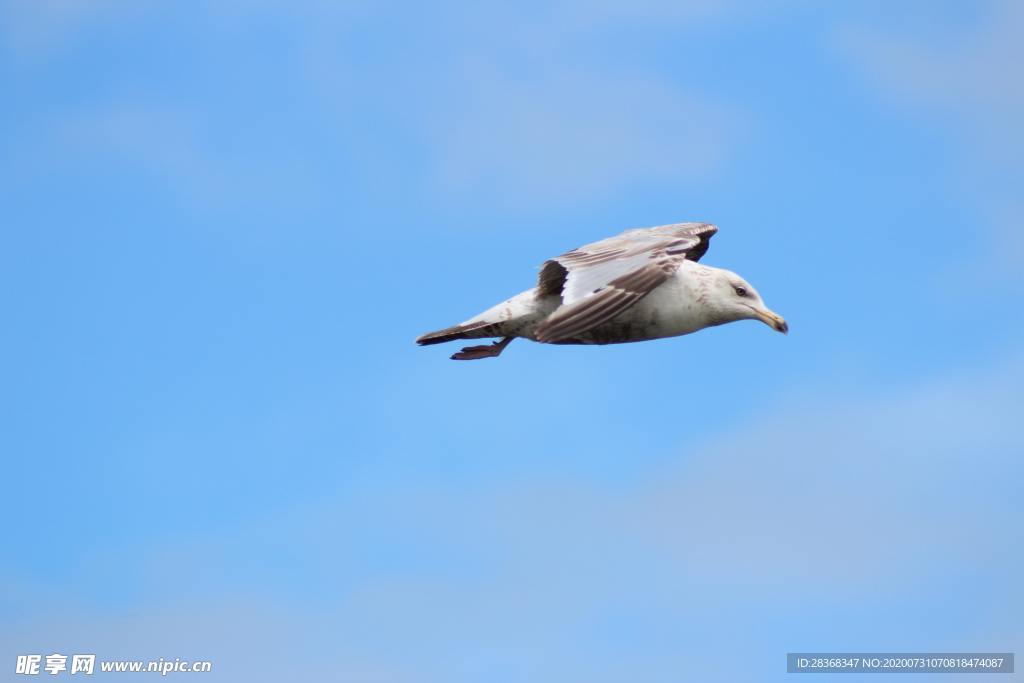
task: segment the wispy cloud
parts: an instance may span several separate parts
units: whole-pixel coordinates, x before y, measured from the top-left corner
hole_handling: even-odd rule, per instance
[[[290,72],[262,74],[265,88],[280,98],[310,98],[307,104],[333,111],[332,138],[323,140],[321,150],[351,156],[369,186],[409,181],[409,190],[460,206],[475,198],[482,205],[566,204],[639,188],[663,188],[705,181],[723,171],[742,133],[744,114],[696,87],[682,68],[670,74],[623,51],[613,67],[602,55],[620,27],[682,36],[734,14],[733,3],[715,0],[674,3],[651,1],[629,6],[564,2],[530,12],[507,7],[461,9],[445,24],[436,12],[409,12],[312,2],[285,9],[250,3],[202,3],[190,18],[153,4],[48,0],[39,3],[16,2],[5,8],[6,41],[22,56],[67,58],[81,39],[110,31],[122,61],[101,62],[113,76],[130,72],[132,22],[188,21],[191,39],[202,45],[248,40],[238,26],[259,26],[283,44],[282,59],[300,55]],[[122,88],[115,84],[62,110],[61,141],[76,149],[114,155],[160,177],[189,200],[205,203],[239,194],[280,196],[307,191],[312,182],[291,182],[305,165],[296,159],[285,172],[276,172],[281,160],[260,164],[235,163],[214,141],[238,138],[238,122],[256,119],[247,107],[264,105],[253,91],[228,120],[205,117],[201,89],[175,82],[167,91]],[[367,51],[360,38],[362,30],[386,30],[403,50],[420,49],[429,40],[429,57],[419,64],[397,59],[391,52]],[[213,65],[199,68],[222,69],[221,79],[250,80],[250,67]],[[185,69],[192,83],[204,83],[206,76],[186,59],[168,70]],[[265,149],[268,135],[244,140],[256,152],[287,154],[287,150]],[[396,138],[406,142],[401,160],[388,156]],[[270,63],[251,67],[274,70]]]
[[[302,205],[314,200],[319,186],[298,154],[289,150],[275,150],[274,163],[261,162],[268,146],[255,129],[236,126],[227,137],[224,121],[212,121],[187,104],[170,106],[146,104],[145,98],[100,101],[58,112],[34,125],[39,135],[19,143],[16,150],[26,158],[33,155],[52,164],[86,170],[93,169],[120,170],[169,194],[172,199],[188,207],[216,209],[255,202],[265,207]]]
[[[670,680],[699,650],[703,658],[745,647],[766,658],[785,645],[759,627],[780,613],[815,615],[819,599],[840,595],[854,614],[882,595],[881,613],[889,614],[900,601],[931,600],[931,590],[973,576],[979,584],[965,599],[989,614],[980,633],[970,621],[934,623],[927,642],[985,642],[985,648],[1011,645],[1022,595],[1013,588],[1024,564],[1018,540],[1006,537],[1007,520],[1021,517],[1014,483],[1021,477],[1021,437],[1015,427],[1024,362],[1012,359],[991,368],[937,379],[884,398],[829,398],[824,386],[813,403],[800,402],[692,449],[685,460],[633,485],[607,486],[535,479],[470,489],[368,481],[353,494],[271,515],[211,539],[170,545],[140,567],[137,557],[108,557],[113,566],[147,571],[148,607],[145,616],[117,615],[85,620],[62,613],[57,601],[39,605],[43,617],[23,619],[3,639],[21,646],[89,647],[118,656],[189,656],[216,659],[227,680],[264,680],[263,662],[381,680],[474,680],[496,671],[532,672],[534,676],[615,680],[634,668],[653,680]],[[284,576],[303,615],[277,605],[244,606]],[[686,646],[657,647],[655,625],[690,630],[694,623],[720,625],[729,637],[707,630],[684,633]],[[711,680],[741,680],[766,666],[750,660],[711,667],[701,675]],[[890,642],[906,636],[899,625],[875,619],[871,630]],[[792,623],[784,638],[813,639],[813,627]],[[639,643],[618,632],[635,620],[645,625]],[[615,638],[614,662],[598,652],[606,637]],[[943,599],[944,609],[962,609],[954,595]],[[177,595],[174,609],[160,603],[160,595]]]
[[[7,51],[20,59],[31,61],[42,59],[67,48],[83,36],[109,22],[142,15],[154,5],[151,1],[127,2],[120,0],[13,0],[0,4],[0,41]]]
[[[1024,4],[1004,1],[980,5],[984,10],[979,21],[963,25],[951,17],[937,36],[927,37],[914,32],[862,23],[852,24],[836,35],[840,51],[873,83],[888,102],[915,112],[928,112],[951,129],[962,150],[956,189],[980,208],[982,220],[994,226],[995,247],[989,252],[995,262],[1002,262],[1015,271],[1024,259],[1024,236],[1020,228],[1024,221],[1024,206],[1018,189],[1024,180],[1024,130],[1019,122],[1024,119],[1024,83],[1018,73],[1018,65],[1024,61],[1024,43],[1019,39],[1024,31]]]
[[[552,68],[518,77],[487,66],[468,67],[461,80],[468,87],[442,112],[433,112],[431,140],[440,173],[434,179],[443,190],[469,194],[488,193],[514,203],[526,200],[567,201],[631,187],[703,179],[716,173],[727,158],[737,117],[706,99],[689,95],[674,84],[640,73],[600,73]]]
[[[623,48],[612,66],[607,59],[607,45],[622,27],[682,36],[728,14],[729,2],[701,1],[680,3],[646,2],[627,8],[610,3],[559,3],[530,12],[514,6],[465,7],[450,24],[435,25],[436,16],[392,17],[386,25],[395,43],[410,51],[423,50],[423,61],[397,70],[392,54],[359,53],[357,22],[324,17],[317,39],[306,45],[306,72],[315,90],[342,115],[370,118],[362,144],[386,121],[389,135],[402,135],[424,158],[417,163],[422,190],[430,196],[462,206],[475,200],[490,207],[565,204],[635,188],[668,187],[713,179],[728,161],[743,129],[743,113],[698,89],[682,68],[669,75]],[[348,41],[338,41],[339,31],[347,31]],[[378,162],[368,154],[367,168]]]
[[[160,181],[188,195],[209,200],[223,196],[231,180],[230,175],[204,146],[199,121],[182,110],[148,106],[133,102],[124,104],[112,104],[76,112],[66,112],[53,125],[53,142],[63,150],[65,160],[68,153],[90,157],[106,163],[119,164],[153,175]]]

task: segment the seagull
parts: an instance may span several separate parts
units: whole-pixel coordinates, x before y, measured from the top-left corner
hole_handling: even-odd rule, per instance
[[[727,270],[699,264],[718,228],[710,223],[687,222],[633,230],[574,249],[543,263],[537,285],[459,324],[422,335],[416,340],[419,345],[430,345],[464,339],[501,338],[491,344],[467,347],[450,357],[454,360],[473,360],[497,356],[517,337],[548,344],[605,344],[628,343],[689,334],[708,327],[746,319],[760,320],[782,334],[789,332],[786,320],[766,307],[757,291],[739,275]]]

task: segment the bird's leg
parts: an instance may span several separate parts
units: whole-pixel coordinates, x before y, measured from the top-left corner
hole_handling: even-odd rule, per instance
[[[512,340],[514,337],[509,336],[488,345],[473,346],[464,348],[459,352],[450,357],[454,360],[473,360],[491,357],[497,357]]]

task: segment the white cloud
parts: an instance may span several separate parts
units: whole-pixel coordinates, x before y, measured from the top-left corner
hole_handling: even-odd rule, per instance
[[[1024,4],[1008,1],[988,5],[989,10],[977,25],[958,26],[950,32],[930,39],[893,29],[861,26],[850,27],[839,35],[841,46],[890,99],[914,106],[940,109],[954,114],[962,119],[964,136],[996,160],[1016,163],[1024,135],[1019,122],[1024,115],[1024,85],[1014,69],[1024,58],[1024,44],[1019,40],[1024,27]]]
[[[974,6],[985,11],[977,24],[962,24],[951,18],[940,35],[927,38],[913,32],[921,22],[908,22],[905,30],[861,24],[849,26],[837,34],[837,45],[852,63],[876,85],[886,100],[916,112],[924,111],[953,130],[961,151],[955,190],[978,207],[981,220],[990,225],[995,239],[989,257],[1016,273],[1024,257],[1024,203],[1018,189],[1024,178],[1024,126],[1024,80],[1019,77],[1019,66],[1024,60],[1024,4],[1010,0]],[[928,16],[929,23],[940,23],[937,16]]]
[[[297,81],[311,89],[317,105],[335,110],[337,138],[371,184],[391,184],[403,173],[416,168],[418,189],[463,206],[473,196],[487,206],[566,203],[634,188],[669,187],[712,178],[727,162],[740,134],[742,115],[690,87],[685,73],[653,69],[624,50],[613,69],[601,59],[609,33],[623,24],[684,34],[736,13],[732,2],[699,0],[677,3],[654,1],[633,4],[564,2],[530,12],[511,6],[461,6],[448,12],[416,14],[347,3],[306,2],[285,10],[260,3],[203,3],[195,9],[197,42],[212,45],[235,37],[249,21],[274,24],[300,57],[293,70]],[[160,175],[185,195],[207,203],[241,185],[247,193],[266,196],[273,185],[303,170],[300,162],[266,180],[258,178],[259,167],[227,163],[210,141],[232,135],[235,121],[222,121],[216,137],[209,134],[208,102],[171,107],[158,104],[167,93],[121,93],[118,99],[94,102],[88,110],[64,112],[74,120],[64,132],[106,147]],[[146,20],[149,32],[162,20],[153,3],[69,0],[13,3],[6,11],[7,38],[19,54],[41,56],[68,54],[82,37],[105,33],[132,35],[134,20]],[[428,61],[418,63],[415,52],[362,53],[359,44],[362,30],[385,31],[400,46],[437,33]],[[401,158],[392,151],[396,139],[404,143]]]
[[[471,194],[483,191],[513,205],[524,200],[567,201],[634,186],[692,181],[717,173],[727,156],[736,117],[701,98],[690,96],[675,85],[642,73],[599,73],[555,68],[518,77],[491,67],[469,68],[460,80],[466,87],[443,111],[434,112],[430,136],[439,171],[434,181],[445,190]]]
[[[150,563],[145,595],[174,597],[173,609],[156,598],[129,613],[87,618],[72,616],[54,600],[42,602],[37,617],[12,625],[0,640],[22,647],[87,646],[114,656],[211,657],[227,680],[263,680],[297,671],[373,680],[480,680],[501,669],[534,679],[623,680],[632,669],[648,680],[674,680],[681,665],[746,648],[751,658],[699,672],[702,680],[752,680],[783,636],[760,631],[781,614],[816,613],[822,600],[857,612],[873,607],[888,615],[905,600],[929,599],[934,586],[958,584],[965,575],[980,583],[968,596],[942,597],[943,609],[955,609],[966,598],[982,620],[936,622],[932,637],[998,649],[1013,643],[1023,595],[1015,588],[1024,560],[1013,534],[1022,527],[1018,487],[1024,443],[1017,427],[1024,360],[1014,359],[970,374],[942,378],[881,398],[834,397],[824,384],[812,399],[781,408],[738,432],[712,438],[637,485],[599,486],[560,480],[504,482],[482,487],[362,481],[334,500],[310,503],[289,512],[273,511],[237,530],[218,529],[207,541],[167,546]],[[596,650],[603,629],[630,629],[631,619],[643,624],[643,640],[654,635],[655,624],[699,625],[668,644],[615,637],[614,658]],[[139,571],[136,558],[109,557],[112,571]],[[891,642],[907,636],[879,620],[871,629]],[[300,576],[287,574],[292,557],[302,557]],[[266,596],[291,597],[286,604],[268,604]]]
[[[393,162],[421,169],[422,190],[463,210],[470,198],[487,207],[565,204],[635,188],[668,187],[712,179],[728,161],[742,128],[743,114],[692,87],[686,71],[653,66],[624,46],[610,65],[607,43],[623,25],[685,36],[729,14],[730,3],[715,0],[676,3],[648,2],[632,5],[567,2],[526,10],[516,5],[467,5],[448,15],[422,17],[420,23],[392,16],[386,25],[397,48],[382,55],[351,53],[350,41],[338,40],[339,30],[359,35],[359,23],[328,18],[311,31],[304,46],[306,75],[316,92],[343,116],[370,119],[358,144],[378,136],[389,142],[397,136],[409,142],[407,157]],[[380,161],[368,154],[365,165],[371,173]],[[429,49],[423,46],[428,31],[421,22],[429,23]]]
[[[113,103],[81,111],[64,112],[53,126],[53,142],[66,152],[99,159],[115,165],[127,165],[143,172],[153,174],[161,181],[187,194],[210,198],[222,195],[230,181],[229,175],[205,148],[198,120],[179,109],[147,106],[136,102],[123,104]]]
[[[297,151],[275,148],[273,164],[253,161],[267,152],[258,131],[235,125],[225,137],[225,122],[212,120],[202,112],[187,106],[158,106],[147,104],[144,99],[114,100],[66,110],[33,124],[40,133],[23,139],[17,151],[25,160],[34,157],[52,165],[86,169],[93,176],[97,169],[127,171],[136,179],[145,179],[188,207],[215,208],[230,207],[256,202],[265,207],[307,204],[316,197],[319,185]]]
[[[351,644],[337,639],[337,624],[284,610],[250,595],[246,600],[224,600],[163,607],[143,612],[108,612],[84,616],[81,609],[47,613],[43,611],[16,630],[2,628],[5,660],[13,663],[15,654],[96,654],[97,662],[93,680],[125,680],[125,674],[102,674],[99,669],[100,660],[158,660],[211,661],[211,672],[201,677],[211,681],[235,681],[332,680],[376,683],[421,680],[402,667],[402,657],[370,661]]]
[[[82,36],[112,21],[141,16],[154,6],[151,0],[127,2],[123,0],[11,0],[0,4],[0,37],[5,48],[15,56],[24,60],[35,61],[59,52],[73,44]]]

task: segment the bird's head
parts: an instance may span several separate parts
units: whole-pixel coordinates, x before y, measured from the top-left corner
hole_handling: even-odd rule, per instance
[[[730,271],[717,269],[712,284],[716,312],[730,321],[745,319],[757,319],[783,334],[788,333],[788,324],[781,316],[767,308],[757,291],[740,276]]]

